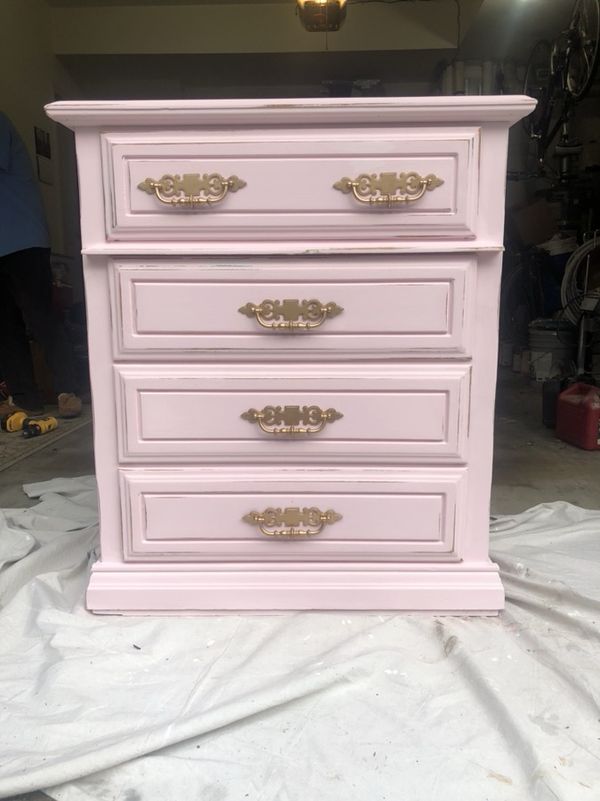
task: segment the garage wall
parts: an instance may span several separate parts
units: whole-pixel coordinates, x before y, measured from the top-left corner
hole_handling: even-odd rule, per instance
[[[34,125],[50,132],[52,153],[51,170],[53,184],[40,183],[51,235],[52,248],[55,253],[75,256],[76,243],[66,241],[69,237],[65,233],[65,214],[72,219],[72,212],[64,208],[61,181],[64,172],[60,167],[60,150],[56,132],[56,125],[45,116],[43,109],[45,104],[55,99],[55,92],[63,90],[68,93],[75,91],[72,80],[64,70],[52,52],[50,31],[51,14],[45,0],[1,0],[0,5],[0,29],[3,35],[0,51],[0,95],[3,111],[10,117],[23,139],[30,153],[35,171]]]

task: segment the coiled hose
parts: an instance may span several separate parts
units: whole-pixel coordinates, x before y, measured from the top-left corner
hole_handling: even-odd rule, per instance
[[[588,277],[589,257],[594,250],[600,247],[600,239],[595,236],[574,251],[567,262],[561,286],[561,300],[563,307],[563,316],[576,326],[579,322],[581,315],[581,302],[585,296],[600,297],[600,286],[588,288]]]

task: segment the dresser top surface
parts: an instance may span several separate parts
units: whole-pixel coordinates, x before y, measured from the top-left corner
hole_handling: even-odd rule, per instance
[[[501,122],[510,125],[531,112],[537,102],[529,97],[518,95],[497,96],[443,96],[421,97],[233,99],[82,101],[60,101],[46,105],[46,112],[52,118],[72,128],[110,126],[157,126],[167,128],[180,125],[257,124],[347,123],[354,122],[361,124],[410,123],[471,123]]]

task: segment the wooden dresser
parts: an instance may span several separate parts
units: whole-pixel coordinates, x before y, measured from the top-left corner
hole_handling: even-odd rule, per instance
[[[76,131],[101,533],[101,560],[94,564],[87,599],[91,611],[118,613],[305,609],[402,610],[496,613],[504,604],[497,568],[487,557],[498,317],[508,127],[534,108],[529,98],[504,96],[271,101],[58,102],[47,107],[48,115]]]

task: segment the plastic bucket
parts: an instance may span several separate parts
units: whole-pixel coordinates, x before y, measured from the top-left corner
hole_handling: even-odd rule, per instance
[[[577,335],[575,330],[571,324],[563,320],[535,320],[529,326],[530,376],[537,381],[543,381],[554,378],[561,378],[573,374]]]

